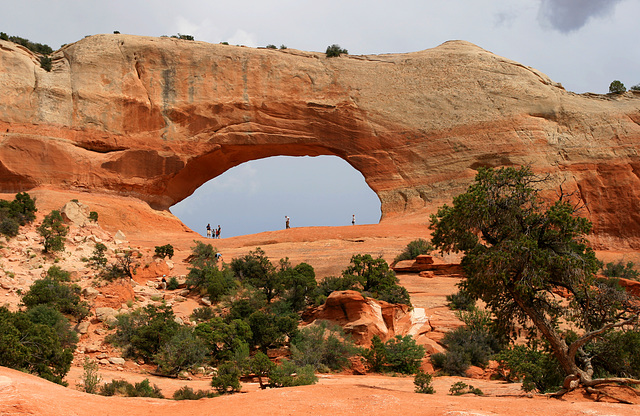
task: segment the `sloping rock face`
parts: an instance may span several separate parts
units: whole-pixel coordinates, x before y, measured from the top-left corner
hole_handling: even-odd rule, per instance
[[[138,198],[163,211],[186,197],[206,181],[245,161],[277,155],[337,155],[361,172],[381,200],[383,220],[401,220],[416,213],[427,214],[465,189],[479,167],[531,164],[536,172],[551,175],[551,189],[578,190],[594,225],[596,248],[640,248],[640,97],[633,92],[614,97],[572,94],[537,70],[493,54],[467,42],[453,41],[428,50],[406,54],[326,58],[324,54],[287,50],[255,49],[173,39],[98,34],[66,46],[54,54],[52,72],[41,69],[35,56],[16,44],[0,42],[0,192],[28,191],[37,188],[111,194]]]

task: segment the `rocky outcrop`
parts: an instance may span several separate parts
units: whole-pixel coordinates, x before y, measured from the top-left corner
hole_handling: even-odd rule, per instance
[[[441,261],[435,262],[433,257],[428,255],[419,255],[413,260],[406,260],[400,261],[393,265],[392,269],[396,272],[413,273],[420,273],[421,276],[430,277],[437,275],[444,275],[458,277],[462,275],[463,271],[459,263],[455,264],[449,263],[445,263]]]
[[[536,172],[551,175],[550,188],[579,191],[596,234],[594,242],[598,248],[640,248],[640,98],[633,92],[615,96],[579,95],[568,92],[539,71],[493,54],[467,42],[453,41],[416,53],[326,58],[325,54],[290,50],[256,49],[164,38],[118,35],[93,35],[54,52],[52,72],[43,71],[34,55],[16,44],[0,42],[0,192],[29,191],[33,188],[135,197],[162,211],[185,198],[204,182],[245,161],[276,155],[338,155],[362,173],[381,201],[384,221],[417,213],[426,214],[464,190],[478,167],[530,164]]]
[[[340,325],[352,338],[357,345],[369,346],[374,335],[378,335],[383,342],[397,335],[418,334],[423,326],[428,324],[424,316],[424,311],[420,309],[421,314],[416,315],[407,305],[399,304],[391,304],[387,302],[365,297],[357,291],[349,290],[345,291],[335,291],[330,294],[324,304],[314,309],[306,311],[302,318],[307,325],[317,321],[329,321]]]

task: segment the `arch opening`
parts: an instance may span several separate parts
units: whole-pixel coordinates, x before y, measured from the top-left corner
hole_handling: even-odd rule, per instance
[[[275,156],[246,162],[232,168],[202,185],[190,196],[171,207],[170,211],[191,229],[205,236],[207,223],[213,228],[222,227],[221,238],[285,229],[285,216],[290,217],[291,227],[331,226],[344,226],[351,225],[353,214],[357,224],[377,224],[381,217],[381,203],[379,197],[367,184],[362,174],[338,156]]]

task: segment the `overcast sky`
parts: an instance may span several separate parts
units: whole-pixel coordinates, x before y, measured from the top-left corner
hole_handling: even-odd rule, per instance
[[[432,48],[448,40],[459,39],[470,41],[489,51],[540,70],[570,91],[606,93],[612,80],[621,80],[627,88],[640,83],[640,49],[637,44],[640,34],[640,0],[394,0],[314,0],[224,0],[146,0],[20,0],[4,4],[0,13],[0,31],[57,48],[92,34],[111,33],[115,30],[128,34],[151,36],[190,34],[198,40],[216,43],[223,41],[254,47],[270,44],[303,50],[324,51],[328,45],[337,43],[352,54],[371,54],[409,52]],[[360,223],[377,222],[380,214],[377,198],[367,188],[360,174],[334,157],[315,158],[308,174],[303,171],[312,159],[281,158],[254,162],[234,168],[202,187],[192,198],[171,210],[197,232],[203,232],[207,222],[223,225],[223,237],[283,227],[285,214],[292,218],[292,226],[349,224],[354,212]],[[300,192],[311,187],[328,189],[329,194],[319,196],[322,202],[334,202],[335,209],[343,214],[339,220],[323,216],[330,211],[325,205],[315,210],[316,202],[294,210],[297,201],[308,197]],[[244,190],[255,189],[256,200],[231,202],[235,196],[224,189]],[[345,194],[362,194],[363,206],[354,207],[340,199]],[[243,213],[244,219],[239,219],[240,207],[256,206],[255,214]],[[281,203],[268,202],[269,195],[277,195]],[[323,179],[322,185],[309,182],[315,177]],[[289,164],[294,170],[284,172]],[[274,212],[264,212],[271,206]]]

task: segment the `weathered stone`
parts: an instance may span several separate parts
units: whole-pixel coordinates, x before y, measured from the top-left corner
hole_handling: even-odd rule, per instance
[[[125,359],[120,357],[109,357],[108,360],[111,364],[117,365],[121,365],[120,366],[125,364]]]
[[[82,290],[83,295],[88,298],[93,298],[99,295],[100,295],[100,291],[94,288],[95,287],[88,286]]]
[[[100,308],[96,308],[95,314],[98,321],[101,322],[105,322],[110,318],[114,318],[117,314],[116,310],[112,308],[108,307],[98,307]]]
[[[76,327],[76,331],[80,334],[86,334],[88,331],[90,324],[88,321],[82,321],[84,322],[80,322]]]
[[[89,208],[87,205],[80,202],[70,201],[61,208],[60,213],[65,221],[66,222],[71,223],[77,226],[84,226],[90,222],[89,217]]]
[[[4,94],[0,107],[0,192],[40,188],[50,192],[88,191],[87,196],[95,194],[140,198],[157,210],[148,225],[150,234],[162,224],[177,228],[184,227],[167,216],[166,210],[192,193],[198,186],[243,162],[275,155],[339,155],[357,169],[380,198],[383,221],[405,215],[428,214],[464,191],[480,166],[531,165],[535,172],[551,175],[549,186],[579,193],[594,227],[593,243],[599,248],[640,249],[640,183],[637,145],[640,134],[640,94],[633,92],[612,96],[570,93],[538,70],[496,55],[465,41],[449,41],[435,48],[413,53],[328,59],[321,53],[288,50],[278,53],[266,50],[118,34],[90,36],[53,53],[54,71],[41,70],[36,55],[10,42],[0,41],[0,88]],[[127,203],[118,202],[101,207],[112,227],[125,229],[131,222]],[[127,240],[116,235],[119,244]]]

